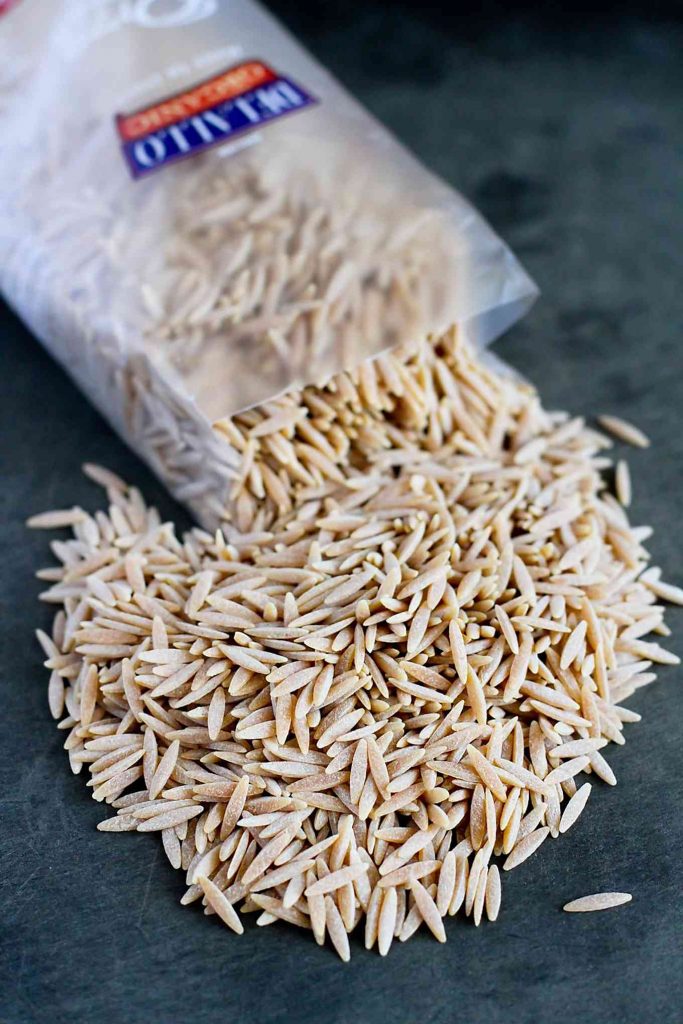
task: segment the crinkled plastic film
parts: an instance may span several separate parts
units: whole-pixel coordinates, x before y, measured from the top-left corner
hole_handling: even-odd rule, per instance
[[[506,246],[461,196],[430,173],[353,99],[268,13],[249,0],[20,0],[0,20],[0,285],[5,297],[135,451],[206,526],[219,521],[239,459],[224,438],[214,435],[211,422],[349,368],[388,349],[460,324],[477,343],[485,345],[525,311],[537,290]]]

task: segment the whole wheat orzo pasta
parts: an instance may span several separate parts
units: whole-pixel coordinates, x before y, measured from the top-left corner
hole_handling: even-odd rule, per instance
[[[495,920],[501,911],[502,875],[574,825],[588,798],[590,783],[616,782],[605,754],[636,716],[623,705],[637,688],[654,681],[653,665],[677,660],[647,634],[664,635],[662,599],[683,604],[683,591],[661,581],[642,544],[648,531],[632,527],[604,481],[608,440],[575,417],[545,411],[532,387],[486,368],[454,329],[435,339],[405,348],[218,424],[244,462],[229,503],[236,512],[213,534],[197,528],[181,539],[136,490],[97,466],[87,470],[107,490],[106,506],[94,516],[79,508],[37,515],[31,525],[72,529],[73,537],[55,548],[62,566],[45,571],[45,600],[58,606],[52,638],[39,631],[50,673],[49,699],[75,773],[87,766],[94,798],[116,810],[101,830],[158,832],[171,865],[185,872],[188,887],[181,903],[199,903],[234,932],[241,932],[243,915],[253,911],[260,926],[283,919],[331,943],[343,960],[350,956],[349,934],[356,930],[383,955],[424,925],[440,941],[446,937],[442,918],[457,913]],[[602,894],[564,908],[590,911],[626,901],[626,895]]]
[[[203,525],[181,538],[136,491],[103,467],[84,467],[107,495],[96,514],[77,508],[38,514],[30,525],[74,533],[53,546],[60,564],[43,571],[45,601],[58,606],[51,637],[39,630],[49,672],[48,702],[76,774],[87,765],[93,797],[117,812],[98,826],[104,831],[157,833],[170,864],[186,875],[185,905],[195,903],[239,935],[250,912],[263,927],[279,919],[307,929],[347,960],[354,929],[382,955],[423,927],[443,942],[445,916],[499,917],[504,875],[576,823],[594,783],[616,783],[606,750],[636,717],[623,703],[675,657],[647,635],[666,636],[661,601],[682,602],[683,594],[647,565],[646,530],[628,524],[632,484],[625,462],[616,468],[617,501],[606,488],[608,440],[576,418],[544,410],[533,387],[485,365],[480,349],[525,311],[536,290],[512,255],[464,199],[422,167],[253,1],[93,5],[36,0],[14,8],[0,23],[0,67],[9,84],[0,101],[0,287],[9,301],[123,436]],[[620,439],[644,448],[648,439],[635,427],[608,414],[601,423]],[[595,909],[624,899],[603,893],[568,909]]]

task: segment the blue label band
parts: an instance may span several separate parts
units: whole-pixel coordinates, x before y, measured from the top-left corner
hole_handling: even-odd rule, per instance
[[[124,142],[122,148],[132,174],[137,178],[153,172],[170,163],[186,158],[247,131],[255,129],[276,119],[316,104],[317,100],[288,78],[278,77],[273,81],[250,90],[176,123],[152,132],[137,140]]]

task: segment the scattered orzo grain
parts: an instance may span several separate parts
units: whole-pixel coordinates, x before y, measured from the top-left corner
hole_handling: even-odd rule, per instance
[[[596,894],[585,896],[572,901],[564,905],[563,909],[568,912],[588,912],[608,909],[622,905],[632,900],[632,895],[628,893],[612,892],[604,892]]]
[[[634,446],[644,448],[649,447],[650,443],[650,439],[641,430],[631,423],[619,417],[612,415],[601,415],[598,419],[599,424],[615,437],[624,442]]]

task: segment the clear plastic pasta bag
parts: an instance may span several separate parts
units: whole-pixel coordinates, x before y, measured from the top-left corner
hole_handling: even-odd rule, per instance
[[[292,388],[317,383],[389,348],[460,324],[477,343],[486,344],[525,311],[535,295],[534,286],[509,250],[463,198],[425,169],[332,78],[267,12],[249,0],[15,0],[0,18],[0,288],[9,302],[125,439],[206,526],[219,520],[239,455],[212,430],[212,421],[266,401]]]

